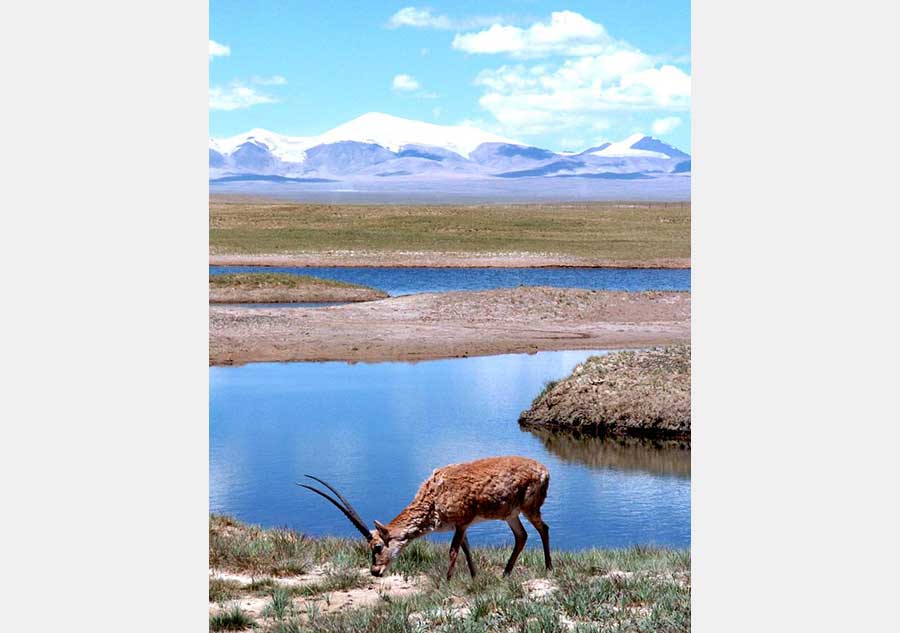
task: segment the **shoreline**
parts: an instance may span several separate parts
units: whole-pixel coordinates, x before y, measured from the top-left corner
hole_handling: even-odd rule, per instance
[[[634,270],[657,269],[691,269],[690,258],[672,258],[636,261],[608,259],[580,258],[564,256],[506,255],[482,255],[471,253],[384,253],[298,253],[294,254],[217,254],[209,256],[209,266],[250,266],[262,269],[277,267],[313,268],[320,267],[351,268],[522,268],[588,268]]]
[[[256,362],[327,361],[363,362],[418,361],[515,353],[588,349],[627,349],[690,342],[690,292],[645,292],[637,293],[539,287],[522,287],[511,289],[416,294],[332,307],[283,309],[210,306],[209,366],[239,365]]]

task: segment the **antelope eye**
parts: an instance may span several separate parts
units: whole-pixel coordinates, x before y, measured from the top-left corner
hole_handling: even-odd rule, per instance
[[[379,544],[374,546],[373,550],[376,554],[381,552],[383,548],[383,546]]]

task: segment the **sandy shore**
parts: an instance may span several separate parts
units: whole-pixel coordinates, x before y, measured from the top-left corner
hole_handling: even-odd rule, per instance
[[[430,267],[466,268],[586,267],[591,268],[634,268],[638,269],[657,268],[682,269],[690,268],[690,260],[686,258],[653,259],[637,261],[579,257],[553,254],[528,254],[411,252],[373,253],[354,251],[332,251],[332,252],[285,254],[212,254],[209,258],[210,265],[231,266],[290,267],[398,267],[407,268]]]
[[[225,365],[264,361],[323,360],[363,361],[418,360],[510,353],[531,353],[542,350],[635,348],[690,341],[690,294],[686,292],[611,292],[540,287],[523,287],[486,291],[419,294],[335,307],[278,309],[210,306],[210,365]]]

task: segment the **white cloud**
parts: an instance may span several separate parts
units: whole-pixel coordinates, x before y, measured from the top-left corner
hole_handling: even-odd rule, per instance
[[[434,118],[439,118],[441,114],[442,110],[441,107],[436,107],[432,108],[432,114]]]
[[[230,47],[216,42],[210,39],[209,42],[209,56],[210,62],[214,57],[226,56],[230,55]]]
[[[452,41],[453,48],[475,54],[494,54],[503,53],[518,58],[530,58],[547,56],[556,54],[570,56],[597,55],[628,48],[624,43],[613,40],[601,24],[594,22],[575,12],[569,11],[552,12],[549,22],[537,22],[526,29],[497,23],[485,30],[472,33],[457,34]]]
[[[453,28],[451,20],[446,15],[434,15],[430,9],[419,9],[415,7],[406,7],[398,11],[389,18],[388,25],[391,28],[398,28],[404,26],[423,28],[451,29]]]
[[[590,124],[598,113],[620,110],[688,109],[690,100],[690,76],[672,66],[652,67],[647,56],[617,53],[612,55],[571,59],[557,66],[509,66],[481,71],[474,82],[486,90],[479,101],[480,105],[494,115],[504,127],[525,134],[539,134],[558,127]]]
[[[457,19],[441,14],[434,14],[430,8],[419,8],[410,6],[399,10],[388,19],[387,27],[393,29],[404,27],[425,28],[444,30],[475,28],[486,26],[499,22],[501,18],[497,16],[473,16]]]
[[[666,117],[655,120],[652,124],[652,130],[654,134],[661,135],[665,134],[671,131],[681,124],[681,119],[677,117]]]
[[[690,107],[691,77],[674,65],[664,64],[627,43],[612,39],[602,26],[572,12],[556,12],[548,22],[539,22],[527,28],[495,25],[486,30],[467,35],[458,35],[454,42],[456,48],[479,53],[498,53],[520,58],[559,54],[569,57],[561,62],[546,62],[529,65],[522,63],[484,70],[475,77],[475,84],[484,88],[479,104],[494,116],[505,133],[512,135],[529,135],[593,125],[597,132],[598,114],[614,111],[639,110],[685,111]]]
[[[264,77],[256,76],[251,79],[252,82],[259,85],[283,85],[287,84],[287,80],[284,76],[280,75],[274,75],[269,77]]]
[[[417,90],[421,87],[418,81],[413,77],[407,74],[398,74],[393,78],[392,85],[393,90],[408,92]]]
[[[209,109],[229,111],[246,108],[254,105],[277,102],[273,97],[260,93],[256,89],[246,86],[240,82],[234,81],[226,87],[214,86],[209,88]]]

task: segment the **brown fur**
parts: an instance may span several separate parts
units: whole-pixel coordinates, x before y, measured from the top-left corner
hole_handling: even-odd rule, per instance
[[[504,573],[510,572],[520,551],[524,546],[527,535],[518,518],[519,513],[523,513],[539,532],[543,541],[546,567],[551,570],[549,546],[549,529],[541,518],[540,509],[546,497],[550,478],[548,468],[533,459],[517,456],[487,458],[461,464],[453,464],[437,469],[421,486],[412,502],[386,526],[378,522],[369,545],[373,552],[372,574],[379,575],[411,540],[434,531],[456,530],[451,546],[448,578],[452,575],[458,549],[462,546],[472,577],[475,572],[464,531],[472,524],[482,520],[504,520],[509,524],[516,538],[516,545]]]

